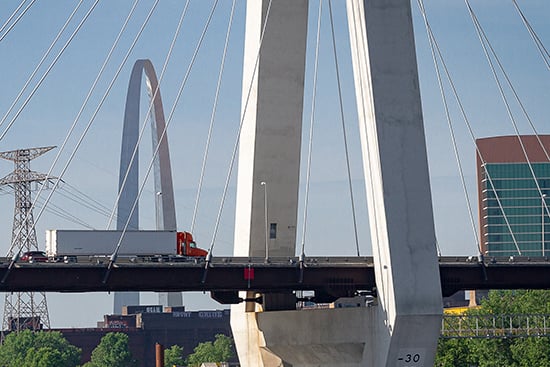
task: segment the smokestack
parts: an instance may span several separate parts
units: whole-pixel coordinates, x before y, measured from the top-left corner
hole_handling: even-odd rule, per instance
[[[155,346],[156,363],[155,366],[158,367],[164,367],[164,347],[160,344],[157,342]]]

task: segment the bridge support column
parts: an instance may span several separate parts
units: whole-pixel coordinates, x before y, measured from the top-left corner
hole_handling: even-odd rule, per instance
[[[371,327],[376,333],[368,348],[371,352],[364,361],[365,366],[407,366],[414,367],[433,366],[442,313],[441,292],[426,151],[412,22],[410,0],[348,0],[347,5],[350,37],[368,203],[372,242],[379,303],[378,311]]]
[[[235,231],[235,256],[269,257],[274,256],[295,256],[295,249],[301,140],[308,4],[308,0],[257,0],[247,2],[242,104],[243,125],[240,139]],[[281,366],[281,359],[259,347],[263,343],[262,334],[258,328],[254,304],[233,306],[231,314],[231,326],[242,367]],[[288,308],[291,295],[282,294],[265,298],[265,306],[269,309]]]

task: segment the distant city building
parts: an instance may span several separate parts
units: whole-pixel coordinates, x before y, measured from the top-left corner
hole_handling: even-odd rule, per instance
[[[480,230],[480,241],[483,253],[489,256],[550,256],[550,220],[547,209],[550,204],[550,161],[548,157],[550,150],[550,135],[529,136],[520,136],[521,144],[517,136],[504,136],[485,138],[475,140],[481,157],[477,154],[477,166]]]
[[[176,345],[182,347],[185,355],[193,353],[193,349],[201,342],[214,341],[217,334],[222,334],[232,337],[229,321],[229,310],[185,311],[184,306],[174,307],[167,307],[163,310],[162,305],[125,306],[122,315],[105,315],[103,321],[98,322],[97,328],[77,329],[54,329],[54,331],[60,331],[70,343],[82,349],[82,363],[89,361],[93,350],[99,343],[102,337],[110,332],[121,332],[127,334],[129,338],[129,347],[133,356],[138,362],[137,367],[155,366],[155,344],[160,343],[166,348]],[[235,360],[229,362],[238,362],[235,356]]]
[[[466,307],[470,305],[470,300],[466,298],[466,291],[458,291],[451,296],[445,297],[443,297],[443,306],[445,309],[449,308]],[[474,301],[475,299],[475,293],[474,295]]]

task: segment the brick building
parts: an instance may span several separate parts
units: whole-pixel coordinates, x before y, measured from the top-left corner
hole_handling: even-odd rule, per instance
[[[550,249],[550,216],[547,208],[550,203],[550,135],[526,135],[524,136],[502,136],[486,138],[476,140],[478,150],[477,165],[480,229],[480,240],[484,254],[491,256],[510,256],[514,255],[531,256],[548,256]]]
[[[93,350],[97,346],[104,335],[110,332],[123,332],[129,336],[129,346],[133,356],[138,362],[138,367],[147,367],[155,365],[155,344],[160,342],[166,349],[176,344],[182,347],[185,355],[193,353],[193,349],[201,342],[213,341],[218,333],[232,337],[229,320],[229,310],[199,311],[190,312],[183,309],[172,307],[163,311],[161,306],[156,305],[152,306],[129,306],[125,308],[122,315],[105,315],[103,321],[98,322],[98,328],[76,329],[54,329],[54,331],[60,331],[70,343],[82,349],[82,363],[89,361]]]

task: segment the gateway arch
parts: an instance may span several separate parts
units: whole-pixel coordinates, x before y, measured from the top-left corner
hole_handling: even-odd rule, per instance
[[[147,59],[142,59],[135,62],[131,75],[128,88],[125,109],[119,175],[119,188],[120,196],[117,211],[117,230],[122,230],[128,221],[128,229],[133,230],[139,229],[139,204],[132,212],[132,208],[138,199],[139,173],[139,160],[138,147],[140,126],[140,102],[142,78],[145,73],[145,82],[151,105],[150,113],[153,152],[159,146],[157,154],[154,158],[154,183],[156,218],[156,230],[177,230],[173,186],[165,120],[158,81],[152,62]],[[139,292],[115,292],[114,301],[114,314],[120,314],[124,305],[139,305]],[[159,303],[165,306],[179,306],[184,304],[181,292],[173,292],[171,293],[159,293]]]

